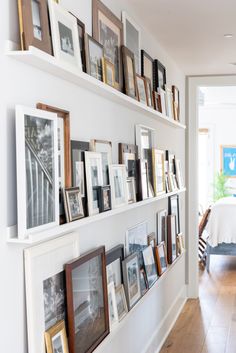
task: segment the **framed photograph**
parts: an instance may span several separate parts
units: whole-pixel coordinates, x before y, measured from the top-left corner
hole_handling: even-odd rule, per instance
[[[166,103],[167,116],[172,119],[174,119],[173,102],[173,95],[172,90],[166,87],[166,101],[167,105]]]
[[[165,158],[168,163],[166,172],[172,173],[174,174],[176,173],[175,162],[175,154],[172,152],[168,150],[166,150],[165,156],[166,154],[166,158]]]
[[[114,64],[109,61],[105,58],[102,59],[103,75],[103,82],[114,88],[115,88],[116,83],[115,82],[115,68]]]
[[[158,88],[161,89],[165,90],[166,80],[166,69],[162,63],[156,59],[154,61],[154,90],[157,91],[158,91]]]
[[[154,197],[154,191],[152,185],[150,181],[148,164],[147,160],[138,160],[138,167],[139,181],[138,186],[139,184],[139,191],[138,195],[139,197],[139,201]]]
[[[176,216],[174,215],[168,215],[167,218],[167,253],[168,263],[171,264],[173,263],[177,256],[177,252],[176,235],[177,235],[176,228]]]
[[[153,72],[153,65],[154,61],[150,55],[146,52],[143,50],[141,50],[141,75],[149,79],[151,83],[151,93],[153,90],[154,79]]]
[[[154,149],[152,149],[152,154],[153,162],[152,167],[153,165],[153,181],[155,196],[157,196],[166,193],[165,180],[165,172],[164,168],[165,156],[165,151]]]
[[[72,188],[67,188],[63,190],[64,192],[64,199],[66,214],[66,218],[68,223],[82,218],[84,217],[84,213],[82,199],[79,187],[74,187]]]
[[[112,209],[124,206],[128,204],[127,180],[126,175],[126,169],[125,165],[119,165],[121,164],[117,165],[110,165],[109,168],[109,177],[110,181],[111,191]]]
[[[93,36],[98,42],[104,46],[104,54],[105,58],[111,62],[115,67],[115,76],[116,88],[121,91],[123,86],[122,81],[123,74],[122,69],[122,64],[121,47],[123,44],[123,25],[119,18],[114,15],[100,0],[93,0],[92,4],[93,10]]]
[[[175,164],[176,174],[176,178],[178,186],[179,189],[183,189],[185,186],[184,180],[183,178],[181,162],[179,159],[175,159]]]
[[[179,234],[180,232],[180,224],[179,207],[179,195],[174,195],[169,197],[169,214],[171,215],[175,215],[176,217],[176,234]]]
[[[157,273],[156,265],[153,253],[153,249],[151,245],[149,245],[142,251],[144,263],[145,270],[147,278],[149,288],[156,282],[158,278]]]
[[[140,28],[130,16],[124,11],[122,11],[122,19],[124,30],[124,44],[130,51],[134,53],[136,71],[140,74],[141,72],[141,60],[140,56],[141,48],[141,32]]]
[[[89,252],[70,262],[65,265],[67,298],[68,327],[69,341],[69,347],[70,353],[81,353],[92,352],[102,341],[109,333],[109,321],[108,298],[106,276],[106,270],[105,247],[101,247]]]
[[[156,263],[157,262],[158,275],[160,276],[167,270],[168,264],[166,250],[165,242],[161,242],[156,248],[155,246]]]
[[[139,254],[135,253],[125,258],[125,259],[122,264],[123,268],[124,287],[125,289],[128,307],[129,310],[138,302],[142,295],[141,291],[140,280],[140,273],[138,255]]]
[[[164,90],[161,88],[159,88],[158,91],[160,95],[161,107],[161,111],[164,116],[167,116],[167,109],[166,94],[165,90]]]
[[[145,77],[146,84],[147,100],[147,105],[150,107],[154,107],[152,89],[152,87],[150,79]]]
[[[109,185],[109,165],[113,164],[112,163],[112,142],[103,140],[95,140],[95,139],[90,141],[90,150],[99,153],[101,153],[102,157],[102,162],[103,178],[104,186]]]
[[[159,244],[164,241],[165,242],[167,242],[167,210],[164,209],[157,212],[156,216],[157,234],[157,243]]]
[[[133,98],[138,100],[138,93],[136,75],[135,58],[133,52],[130,51],[127,47],[123,46],[122,47],[122,54],[124,73],[125,93],[127,95]]]
[[[146,105],[148,105],[148,97],[147,86],[145,78],[137,74],[136,75],[137,86],[138,96],[138,100],[142,103]]]
[[[155,129],[142,125],[136,125],[135,128],[136,140],[136,144],[138,147],[138,158],[148,160],[149,156],[148,155],[148,150],[150,150],[155,147]]]
[[[180,97],[179,90],[176,86],[172,85],[173,102],[173,106],[174,118],[176,121],[180,121]]]
[[[185,250],[184,239],[183,233],[179,233],[178,235],[177,233],[177,252],[179,255],[183,254]]]
[[[106,262],[107,282],[108,284],[112,282],[114,283],[115,287],[116,288],[123,284],[122,263],[124,259],[124,245],[120,244],[110,250],[106,252]]]
[[[85,36],[85,46],[86,66],[86,72],[91,76],[101,81],[103,81],[103,62],[102,62],[104,55],[104,50],[103,46],[92,37],[87,34]]]
[[[64,353],[69,353],[67,337],[65,325],[65,321],[61,321],[47,331],[45,333],[45,341],[47,352],[48,353],[53,353],[57,352]]]
[[[109,185],[105,186],[99,186],[97,189],[98,195],[98,199],[99,211],[100,213],[105,212],[111,210],[111,190]]]
[[[137,202],[136,201],[136,194],[135,183],[135,179],[132,177],[128,178],[127,179],[127,188],[128,198],[128,202],[129,204]]]
[[[234,162],[236,157],[236,145],[223,145],[219,148],[221,148],[221,172],[226,176],[230,178],[235,178],[236,176],[236,163]]]
[[[156,235],[154,232],[152,233],[147,236],[147,242],[149,247],[151,244],[152,248],[156,247],[157,243],[156,239]]]
[[[119,164],[123,164],[126,166],[127,178],[131,177],[135,178],[135,183],[137,183],[137,165],[138,151],[138,147],[135,145],[129,144],[119,143],[118,147],[119,151]]]
[[[117,306],[118,318],[119,322],[127,315],[128,311],[127,303],[125,293],[123,284],[121,285],[120,285],[115,289],[116,301]]]
[[[28,348],[31,353],[45,353],[45,349],[44,332],[48,330],[60,321],[66,319],[66,288],[64,268],[64,264],[73,258],[79,257],[79,243],[77,234],[66,234],[68,235],[25,249],[24,252],[25,274],[26,297],[27,319],[28,341]]]
[[[51,55],[52,53],[52,47],[51,42],[49,22],[48,17],[47,0],[18,0],[18,8],[20,29],[21,50],[28,50],[29,46],[33,46]]]
[[[53,0],[48,0],[48,3],[50,19],[54,56],[58,59],[71,66],[72,65],[82,70],[82,66],[78,32],[77,21],[75,17],[67,11],[60,5]]]
[[[18,221],[18,237],[24,239],[30,234],[45,230],[51,227],[59,225],[59,218],[58,165],[58,136],[57,131],[58,127],[56,114],[22,106],[16,106],[16,146],[17,168],[17,199]]]
[[[102,161],[102,157],[101,153],[93,152],[85,152],[85,156],[86,184],[87,188],[88,208],[89,216],[94,215],[99,213],[98,195],[97,188],[97,187],[103,185]]]
[[[140,282],[141,292],[142,296],[147,292],[149,288],[147,278],[146,273],[143,267],[142,269],[141,267],[140,272]]]
[[[144,248],[148,245],[147,241],[148,231],[148,222],[142,222],[130,228],[126,231],[125,250],[125,252],[126,256],[127,256],[136,252],[140,252],[141,253]]]
[[[153,93],[153,101],[154,109],[159,112],[162,113],[161,98],[159,93],[155,91],[151,92]]]
[[[90,150],[90,146],[89,142],[83,141],[78,141],[72,140],[71,143],[71,158],[72,168],[71,166],[72,172],[72,186],[78,186],[80,189],[82,198],[85,197],[86,190],[85,187],[85,151],[89,151]]]
[[[108,299],[109,315],[109,319],[110,329],[111,331],[114,327],[119,321],[117,306],[116,299],[115,289],[114,282],[112,282],[108,284]]]
[[[81,56],[82,68],[85,73],[86,71],[86,64],[85,47],[85,24],[72,13],[71,13],[76,19],[77,23],[78,33],[79,41],[79,45]]]

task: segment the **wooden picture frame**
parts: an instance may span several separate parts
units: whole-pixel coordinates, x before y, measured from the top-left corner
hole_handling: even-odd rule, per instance
[[[138,94],[138,98],[139,102],[140,102],[148,106],[148,99],[147,90],[147,86],[145,78],[137,74],[136,73],[137,88]]]
[[[116,88],[122,91],[123,85],[122,57],[121,52],[121,48],[123,44],[123,24],[120,19],[113,14],[111,10],[104,5],[100,0],[93,0],[92,4],[93,28],[93,36],[98,42],[104,46],[104,54],[105,58],[115,65],[115,76]],[[113,33],[113,37],[107,36],[106,28],[108,28],[111,36]],[[114,38],[118,38],[118,43],[115,42]]]
[[[154,91],[158,91],[158,89],[162,89],[165,90],[166,82],[166,69],[165,67],[159,60],[155,59],[153,64],[154,80]]]
[[[123,282],[122,263],[125,257],[124,256],[124,245],[120,244],[111,249],[106,252],[106,263],[107,279],[107,283],[114,282],[115,288],[124,283]],[[118,265],[117,261],[118,262],[120,263]]]
[[[109,323],[108,298],[106,276],[106,268],[105,247],[102,246],[81,256],[65,265],[66,278],[67,298],[68,327],[69,339],[69,347],[70,353],[74,353],[78,352],[78,343],[80,346],[79,351],[83,351],[85,353],[91,353],[103,340],[109,333]],[[101,326],[100,332],[96,332],[96,337],[94,340],[94,329],[97,329]],[[85,295],[85,302],[82,302],[83,291]],[[81,322],[82,318],[84,314],[86,319]],[[93,301],[93,306],[91,306],[91,301]],[[93,316],[91,319],[91,312]],[[75,305],[77,306],[75,310]]]
[[[55,325],[47,331],[45,333],[45,341],[47,353],[53,353],[60,350],[63,353],[69,353],[67,336],[66,331],[65,323],[64,321],[60,321]]]
[[[173,108],[174,116],[174,120],[179,121],[180,121],[180,93],[178,88],[176,87],[178,86],[172,85],[173,102]]]
[[[109,211],[110,209],[111,211],[111,192],[110,185],[105,185],[107,186],[100,186],[97,188],[98,196],[99,211],[100,213]]]
[[[135,60],[134,53],[130,51],[127,47],[123,46],[122,47],[122,56],[123,62],[124,76],[125,90],[125,94],[137,100],[138,100],[138,91],[137,86],[136,73]]]
[[[50,27],[49,23],[48,14],[47,0],[18,0],[18,4],[19,22],[20,30],[21,50],[28,50],[30,46],[33,46],[51,55],[52,55],[52,47],[50,33]]]
[[[103,82],[112,87],[115,88],[115,66],[110,61],[105,58],[102,59],[103,75]]]
[[[167,270],[168,264],[166,249],[165,242],[161,242],[158,246],[155,247],[155,255],[157,264],[158,274],[160,276]]]
[[[154,82],[153,67],[154,60],[153,59],[145,50],[141,50],[141,74],[142,76],[147,78],[151,81],[151,85],[152,89],[151,91],[153,91]]]
[[[103,81],[103,62],[102,62],[104,55],[104,49],[102,45],[91,36],[87,34],[85,34],[85,52],[86,70],[87,74],[101,81]],[[99,63],[98,61],[99,58]]]
[[[75,221],[79,219],[84,218],[84,213],[82,199],[80,189],[79,187],[71,187],[73,188],[69,188],[63,189],[64,201],[66,215],[66,219],[68,223]]]
[[[168,263],[171,264],[172,264],[177,257],[177,239],[176,234],[177,236],[176,229],[176,216],[174,215],[168,215],[167,218],[167,253]]]

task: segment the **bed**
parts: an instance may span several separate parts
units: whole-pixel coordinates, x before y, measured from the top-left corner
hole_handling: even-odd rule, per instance
[[[227,255],[236,256],[236,197],[228,197],[219,200],[212,206],[208,222],[206,226],[205,230],[208,236],[207,241],[207,253],[206,264],[208,273],[210,269],[210,259],[211,255]]]

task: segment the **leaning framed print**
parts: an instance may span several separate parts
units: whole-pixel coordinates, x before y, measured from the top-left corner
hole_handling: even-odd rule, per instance
[[[161,98],[159,93],[155,91],[153,91],[153,99],[154,109],[159,112],[162,113]]]
[[[24,50],[28,50],[29,46],[33,46],[49,54],[52,54],[52,49],[50,33],[50,27],[48,17],[47,0],[18,0],[18,8],[20,29],[21,49]]]
[[[133,177],[129,177],[128,179],[127,177],[127,186],[128,202],[129,204],[137,202],[136,201],[136,196],[135,179]]]
[[[102,58],[103,77],[103,82],[112,87],[115,88],[115,68],[114,64],[110,62],[110,61],[105,58]]]
[[[46,345],[47,353],[53,353],[58,352],[65,353],[69,353],[67,337],[65,323],[64,321],[60,321],[55,325],[47,331],[45,333],[45,341]]]
[[[236,158],[236,145],[223,145],[219,148],[221,148],[221,172],[227,177],[231,178],[235,178],[236,176],[236,162],[235,164]]]
[[[106,262],[107,282],[108,284],[112,282],[114,282],[115,287],[117,287],[123,283],[122,264],[123,259],[124,261],[124,245],[120,244],[106,252]]]
[[[147,86],[145,78],[137,74],[136,75],[137,84],[138,96],[138,100],[142,103],[146,105],[148,105],[148,97]]]
[[[104,46],[104,55],[111,63],[115,65],[115,76],[116,88],[121,91],[123,86],[122,81],[123,74],[122,69],[122,64],[121,47],[123,44],[123,25],[120,19],[113,14],[110,9],[105,6],[100,0],[93,0],[92,4],[93,10],[93,36],[98,42]]]
[[[110,181],[111,191],[112,209],[124,206],[128,204],[128,196],[127,187],[126,174],[126,170],[125,165],[121,165],[120,164],[116,165],[110,165],[109,168],[109,177]]]
[[[161,89],[165,90],[166,80],[166,69],[162,63],[156,59],[154,61],[154,90],[157,91],[158,91],[158,88]]]
[[[148,245],[142,252],[143,256],[144,266],[147,278],[149,288],[155,283],[158,278],[157,273],[156,265],[153,253],[153,249],[151,245]]]
[[[179,206],[179,195],[175,194],[177,195],[170,196],[169,199],[169,214],[172,214],[176,216],[176,233],[179,234],[180,232],[180,223]]]
[[[167,107],[166,94],[165,89],[164,91],[161,87],[160,89],[159,87],[158,92],[160,94],[161,108],[162,110],[161,111],[164,116],[168,115],[167,114]]]
[[[152,58],[146,51],[142,50],[141,51],[141,75],[149,79],[151,83],[151,90],[153,90],[153,86],[154,82],[153,77],[153,62],[154,62]]]
[[[123,284],[121,285],[119,285],[115,290],[116,300],[118,315],[119,322],[120,321],[125,317],[128,312],[127,303],[124,288]]]
[[[151,80],[149,78],[145,77],[146,86],[147,98],[147,102],[149,107],[154,107],[153,98]]]
[[[86,72],[86,66],[85,49],[85,24],[72,13],[71,14],[76,18],[78,31],[79,43],[80,51],[81,55],[82,67],[84,72]]]
[[[129,310],[134,306],[141,297],[142,296],[140,282],[140,273],[138,255],[139,254],[135,253],[125,258],[125,259],[122,264],[123,268],[124,286],[126,294],[127,302]]]
[[[102,246],[81,256],[76,259],[71,261],[65,265],[66,277],[68,325],[69,343],[69,347],[70,353],[85,353],[92,352],[102,341],[109,333],[109,323],[108,298],[106,276],[106,270],[105,247]]]
[[[48,3],[50,19],[54,56],[59,60],[63,61],[65,65],[72,66],[82,70],[82,66],[81,55],[79,44],[79,37],[78,32],[77,21],[75,17],[67,11],[60,5],[53,0],[48,0]]]
[[[104,212],[111,210],[111,189],[109,185],[105,185],[107,186],[101,186],[97,187],[98,197],[99,212],[101,213]]]
[[[148,245],[147,241],[148,231],[148,222],[144,221],[134,226],[129,228],[126,232],[125,247],[125,252],[126,256],[136,252],[142,252],[143,249]]]
[[[136,178],[135,179],[135,183],[137,183],[137,165],[138,151],[138,147],[135,145],[129,144],[119,143],[118,147],[119,151],[119,164],[123,164],[126,166],[127,178],[130,177]]]
[[[135,65],[137,73],[141,74],[141,59],[140,55],[141,49],[141,32],[140,28],[130,16],[124,11],[122,11],[122,20],[124,28],[124,44],[130,51],[134,53]]]
[[[124,75],[125,91],[126,95],[127,95],[137,100],[138,100],[138,93],[136,75],[136,71],[134,54],[128,48],[124,46],[122,46],[122,55],[124,71]]]
[[[166,104],[167,112],[167,116],[172,119],[174,119],[173,102],[173,94],[171,90],[172,89],[170,89],[166,87],[165,92],[166,90],[166,98],[167,106]]]
[[[147,160],[147,150],[152,150],[150,149],[155,148],[155,129],[152,128],[147,126],[141,125],[136,125],[135,128],[135,133],[136,139],[135,137],[136,144],[138,147],[138,158]]]
[[[180,98],[179,89],[174,85],[172,85],[173,102],[174,119],[177,121],[180,121]]]
[[[166,193],[165,180],[164,161],[165,163],[165,151],[160,150],[156,149],[152,149],[152,153],[153,163],[152,165],[153,169],[153,181],[155,196],[157,196]]]
[[[16,146],[17,168],[17,199],[18,221],[18,237],[22,239],[31,234],[59,225],[59,208],[58,175],[58,151],[57,116],[56,114],[22,106],[16,106]]]
[[[157,239],[157,244],[159,244],[164,241],[165,242],[167,242],[167,210],[165,209],[161,209],[163,210],[158,211],[156,215],[156,221]]]
[[[114,282],[110,282],[108,285],[108,299],[109,317],[110,331],[118,324],[119,320],[117,307],[115,289]]]
[[[27,319],[28,341],[28,348],[31,353],[45,353],[44,332],[48,330],[60,321],[66,319],[66,288],[64,266],[70,260],[79,256],[79,246],[78,235],[74,234],[69,234],[55,239],[26,249],[24,251],[25,275],[26,297]]]
[[[104,186],[109,185],[109,165],[113,164],[112,163],[112,142],[110,141],[102,140],[98,140],[94,139],[90,141],[90,150],[99,153],[101,153],[102,159],[103,180]]]
[[[64,197],[64,201],[66,214],[66,218],[68,223],[82,218],[84,217],[84,213],[82,199],[79,187],[71,187],[73,188],[69,188],[63,189]]]
[[[161,242],[156,248],[155,246],[155,251],[157,266],[159,276],[160,276],[167,270],[168,264],[166,250],[165,242]]]
[[[90,216],[99,213],[98,195],[97,191],[97,187],[103,185],[102,163],[102,157],[101,153],[93,152],[85,152],[85,156],[86,176],[87,196],[88,200],[88,211]]]
[[[85,151],[89,151],[90,149],[90,143],[86,141],[78,141],[72,140],[71,143],[71,161],[72,167],[71,165],[72,173],[72,186],[76,186],[80,187],[81,195],[83,197],[85,197]]]
[[[176,229],[176,216],[174,215],[168,215],[167,218],[167,251],[168,263],[171,264],[173,263],[177,256],[177,239],[176,234],[177,236]]]
[[[86,63],[86,72],[91,76],[101,81],[103,81],[103,65],[102,61],[104,56],[104,50],[103,46],[99,43],[92,37],[87,34],[85,36],[85,43]]]

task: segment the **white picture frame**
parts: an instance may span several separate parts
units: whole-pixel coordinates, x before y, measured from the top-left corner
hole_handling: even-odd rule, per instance
[[[85,151],[85,162],[86,178],[87,194],[88,204],[88,208],[89,216],[91,216],[99,213],[98,196],[97,191],[94,189],[98,186],[103,186],[102,160],[102,156],[101,153]]]
[[[114,164],[109,166],[109,175],[111,190],[111,201],[112,209],[118,208],[127,205],[128,203],[127,180],[126,182],[127,178],[126,166],[121,164],[116,165]]]
[[[116,297],[115,291],[115,287],[114,282],[110,282],[108,285],[108,300],[109,316],[110,330],[112,331],[117,324],[118,324],[119,320],[117,308]]]
[[[130,50],[134,53],[136,72],[136,73],[141,74],[141,30],[140,28],[134,20],[128,15],[126,11],[122,10],[122,19],[124,34],[124,45]]]
[[[46,353],[45,348],[44,333],[48,328],[46,330],[45,299],[44,285],[48,279],[53,278],[62,274],[64,270],[64,265],[69,261],[79,256],[79,246],[78,235],[74,234],[69,234],[24,250],[25,275],[26,297],[27,318],[28,338],[28,344],[29,352],[34,353]]]
[[[185,185],[182,172],[181,161],[179,159],[175,159],[176,175],[177,182],[178,184],[178,188],[180,189],[182,189],[186,186]]]
[[[148,238],[147,240],[148,232],[148,223],[149,222],[146,221],[139,223],[134,226],[131,227],[126,230],[125,243],[125,253],[126,257],[133,253],[138,251],[142,251],[148,244]]]
[[[166,90],[166,115],[170,118],[174,120],[173,102],[173,95],[172,90],[166,87],[165,92]]]
[[[19,105],[16,108],[16,149],[17,171],[17,193],[18,239],[25,239],[36,233],[59,225],[59,198],[58,159],[58,144],[57,114]],[[51,149],[51,155],[49,152],[49,146]]]
[[[109,185],[109,165],[113,164],[112,163],[112,142],[103,140],[96,140],[94,139],[90,141],[90,150],[96,152],[101,153],[102,157],[103,180],[103,182],[104,186]]]
[[[144,149],[150,149],[155,148],[155,129],[152,128],[141,124],[139,124],[135,126],[135,138],[136,144],[138,147],[138,158],[144,160],[142,159],[146,159],[146,157],[143,152]]]
[[[163,88],[158,88],[158,92],[160,95],[161,104],[162,114],[165,116],[167,116],[167,109],[166,94],[165,90],[161,89]]]
[[[124,285],[122,284],[115,288],[115,290],[116,300],[118,316],[119,322],[127,315],[128,311],[127,303],[125,294]]]
[[[64,64],[70,66],[75,67],[82,71],[82,67],[81,54],[79,42],[78,28],[76,18],[54,0],[48,0],[49,13],[50,17],[51,29],[54,55],[58,60],[63,61]]]
[[[157,244],[159,244],[163,242],[167,243],[167,217],[168,213],[166,209],[161,209],[163,210],[158,211],[156,215],[156,228],[157,240]]]

